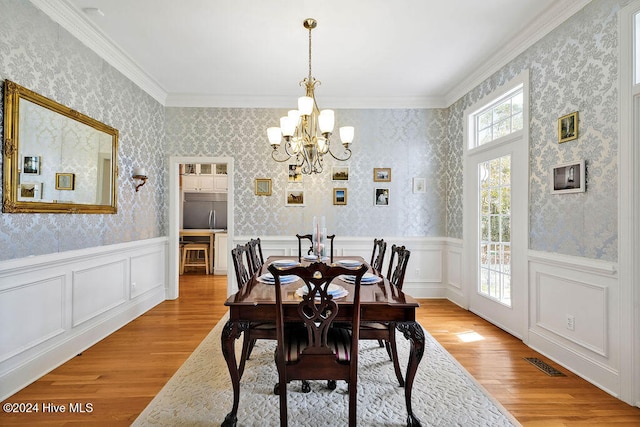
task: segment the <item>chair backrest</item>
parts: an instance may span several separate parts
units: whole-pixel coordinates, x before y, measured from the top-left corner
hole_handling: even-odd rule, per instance
[[[358,269],[352,269],[320,262],[316,262],[309,265],[283,269],[271,264],[268,269],[273,274],[275,281],[276,309],[276,326],[278,337],[279,353],[277,357],[283,358],[280,362],[284,362],[283,346],[284,338],[284,323],[283,318],[282,295],[280,284],[280,276],[287,275],[295,275],[301,278],[304,283],[302,295],[302,300],[298,305],[297,311],[308,333],[308,346],[299,357],[299,361],[307,354],[325,354],[331,356],[335,359],[335,354],[327,342],[327,336],[331,325],[338,312],[339,308],[329,290],[329,285],[340,275],[354,275],[356,279],[353,289],[353,325],[358,325],[360,321],[360,286],[361,278],[367,270],[367,266],[363,264]],[[353,327],[351,354],[351,362],[357,366],[357,355],[359,328]]]
[[[242,288],[247,284],[250,279],[252,274],[248,268],[249,260],[249,249],[248,245],[238,245],[231,251],[238,287],[240,289]],[[246,259],[247,264],[244,263]]]
[[[310,254],[312,251],[312,236],[311,234],[299,235],[301,234],[296,234],[296,236],[298,240],[298,257],[300,262],[303,255],[302,252],[302,241],[306,239],[309,240],[310,246],[308,251],[307,254]]]
[[[374,243],[371,260],[370,264],[373,269],[379,272],[382,272],[383,263],[386,250],[387,244],[383,239],[374,239]]]
[[[262,266],[264,264],[264,260],[261,245],[261,241],[259,237],[255,239],[251,239],[247,244],[249,250],[248,255],[249,255],[250,267],[249,265],[250,273],[252,274],[259,270]]]
[[[311,234],[299,235],[301,234],[296,234],[298,241],[298,261],[301,262],[303,254],[302,253],[302,240],[309,240],[310,245],[307,254],[311,254],[313,251],[313,238]],[[333,255],[334,249],[333,242],[334,242],[335,234],[331,235],[328,235],[327,238],[330,242],[330,262],[333,262]]]
[[[391,254],[387,278],[396,288],[402,290],[406,270],[410,255],[410,251],[405,248],[405,246],[397,246],[394,244],[391,249]]]
[[[346,380],[349,384],[349,426],[356,426],[357,410],[357,387],[358,353],[360,314],[360,286],[362,277],[367,270],[367,266],[363,264],[357,269],[350,269],[337,265],[315,262],[307,266],[301,266],[285,269],[281,269],[272,264],[268,268],[275,278],[277,350],[275,356],[279,382],[278,391],[280,399],[280,414],[281,426],[287,426],[287,396],[286,383],[292,380]],[[346,287],[353,293],[353,303],[350,329],[338,326],[331,327],[339,311],[339,306],[334,299],[329,288],[335,278],[343,274],[356,276],[355,285]],[[289,302],[283,305],[283,300],[280,277],[289,274],[299,276],[304,283],[301,294],[303,300],[297,304]],[[288,313],[287,319],[295,324],[289,324],[285,337],[284,308],[298,308],[292,313]],[[300,322],[305,326],[295,326]]]

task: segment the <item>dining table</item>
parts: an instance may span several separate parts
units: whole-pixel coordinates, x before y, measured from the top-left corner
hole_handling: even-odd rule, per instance
[[[413,382],[425,349],[425,337],[423,329],[416,321],[415,316],[419,303],[412,297],[393,286],[380,272],[373,269],[362,257],[344,256],[334,256],[334,263],[356,261],[366,264],[369,268],[368,272],[379,276],[380,280],[372,284],[362,285],[360,289],[361,323],[374,322],[392,323],[410,343],[410,348],[405,377],[404,393],[407,412],[407,426],[421,426],[420,422],[412,410],[411,398]],[[261,279],[271,263],[284,260],[298,261],[298,256],[270,256],[251,278],[248,283],[225,301],[225,306],[229,306],[229,317],[221,334],[221,348],[231,377],[233,392],[233,405],[221,426],[235,426],[237,422],[237,414],[240,398],[240,376],[238,363],[236,359],[235,342],[254,322],[275,322],[276,310],[275,287]],[[283,314],[285,322],[300,322],[297,308],[301,298],[297,290],[304,283],[300,280],[281,286],[283,306]],[[352,321],[354,284],[337,279],[347,292],[346,296],[336,299],[339,309],[335,321],[340,323]],[[303,259],[301,264],[306,265],[315,261]],[[385,405],[382,397],[380,404]]]

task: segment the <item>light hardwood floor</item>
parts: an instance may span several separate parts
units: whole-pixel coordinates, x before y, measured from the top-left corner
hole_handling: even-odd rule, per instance
[[[181,279],[179,300],[164,302],[5,401],[15,403],[39,403],[39,413],[21,414],[0,413],[0,426],[28,425],[65,426],[103,425],[108,426],[129,426],[132,422],[226,312],[223,302],[226,298],[226,277],[185,274]],[[528,348],[522,342],[474,315],[445,300],[423,300],[416,319],[506,408],[525,426],[640,426],[640,409],[623,403]],[[539,357],[564,373],[567,377],[550,377],[525,361],[524,357]],[[91,404],[91,412],[69,413],[69,404]],[[66,413],[42,413],[43,404],[63,405]],[[483,339],[464,343],[459,334],[473,332]]]

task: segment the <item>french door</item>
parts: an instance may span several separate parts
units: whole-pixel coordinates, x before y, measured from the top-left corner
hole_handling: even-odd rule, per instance
[[[470,310],[517,337],[524,338],[527,317],[526,306],[527,279],[526,274],[527,227],[528,221],[528,167],[526,145],[519,136],[492,146],[468,153],[465,159],[464,209],[465,281]]]

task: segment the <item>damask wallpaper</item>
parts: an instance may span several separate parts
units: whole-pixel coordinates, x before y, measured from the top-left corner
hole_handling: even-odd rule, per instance
[[[618,154],[618,93],[617,12],[629,1],[600,0],[594,1],[451,106],[447,132],[449,137],[447,212],[447,236],[462,238],[462,194],[463,118],[464,110],[527,68],[530,70],[530,121],[529,248],[536,250],[617,262],[618,228],[617,222]],[[560,195],[550,194],[550,173],[554,165],[584,159],[586,163],[586,192]],[[577,140],[558,144],[557,118],[575,111],[579,111],[579,135]]]
[[[157,237],[166,234],[166,202],[162,182],[166,172],[164,142],[164,107],[130,81],[27,1],[19,0],[0,0],[0,80],[8,79],[105,123],[119,130],[118,214],[113,215],[31,214],[0,214],[0,260],[5,260]],[[137,193],[131,177],[133,166],[146,166],[150,176],[150,183]],[[0,108],[0,120],[4,114]]]
[[[602,0],[594,1],[447,109],[336,110],[337,126],[348,123],[356,128],[349,182],[332,182],[328,173],[303,179],[302,183],[288,184],[287,163],[274,163],[264,130],[286,112],[275,109],[165,108],[28,2],[21,0],[0,0],[0,80],[9,79],[119,129],[118,215],[0,214],[0,260],[24,257],[162,236],[167,235],[166,164],[169,156],[232,156],[235,160],[235,223],[237,235],[290,235],[309,229],[313,215],[326,215],[329,230],[339,235],[360,236],[387,235],[462,238],[462,195],[463,117],[465,109],[525,69],[530,69],[530,249],[612,261],[617,261],[617,155],[618,151],[617,34],[616,13],[628,0]],[[587,165],[587,192],[552,196],[549,187],[551,169],[555,164],[584,159]],[[579,110],[579,139],[558,145],[556,130],[558,117]],[[137,166],[144,166],[150,174],[149,183],[136,194],[130,172]],[[273,196],[257,197],[254,193],[254,178],[273,178]],[[285,207],[285,192],[289,189],[305,190],[305,207]],[[373,167],[392,168],[391,183],[373,183]],[[374,206],[374,188],[389,188],[389,207]],[[332,205],[333,187],[345,187],[348,191],[347,206]],[[426,192],[412,193],[412,178],[426,177]],[[327,170],[335,163],[327,160]]]
[[[325,216],[329,233],[346,236],[392,235],[397,236],[443,236],[446,231],[445,202],[446,189],[445,172],[447,151],[445,142],[447,110],[336,110],[336,128],[347,123],[355,127],[356,136],[351,147],[353,154],[349,162],[337,162],[330,157],[325,162],[325,173],[312,176],[304,175],[301,183],[288,183],[288,162],[278,163],[271,159],[271,150],[265,130],[287,112],[271,109],[176,108],[167,108],[167,138],[169,155],[192,156],[232,156],[235,162],[235,226],[237,235],[292,235],[310,232],[313,216]],[[255,196],[254,191],[254,178],[271,178],[273,183],[272,196]],[[286,190],[304,190],[305,207],[292,207],[285,204]],[[349,181],[331,181],[332,165],[349,165]],[[388,188],[390,192],[389,206],[374,206],[374,192],[376,188]],[[377,167],[392,168],[391,182],[373,182],[373,170]],[[333,205],[333,188],[347,188],[347,205]],[[424,193],[412,193],[413,177],[425,177],[428,184]],[[342,147],[336,134],[333,145],[339,154]]]

